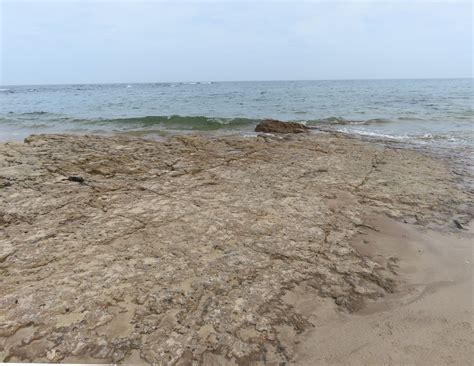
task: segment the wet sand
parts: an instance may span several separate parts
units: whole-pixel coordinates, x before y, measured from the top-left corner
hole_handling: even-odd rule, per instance
[[[464,184],[468,177],[453,168],[450,161],[406,149],[323,133],[294,136],[222,137],[177,136],[160,142],[127,137],[49,135],[28,137],[24,143],[0,144],[0,360],[11,362],[119,362],[130,363],[230,365],[333,364],[466,364],[472,357],[472,232],[467,228],[472,218],[472,194]]]
[[[417,226],[399,222],[385,217],[373,218],[369,220],[377,232],[371,230],[358,235],[352,243],[357,251],[392,269],[399,282],[397,291],[376,302],[367,303],[364,309],[352,314],[339,312],[332,301],[314,299],[318,306],[307,306],[305,315],[313,321],[315,328],[293,340],[295,364],[304,365],[470,365],[473,358],[473,253],[472,248],[474,237],[472,228],[461,234],[445,233],[421,229]],[[303,290],[298,296],[297,305],[311,303],[310,299]]]

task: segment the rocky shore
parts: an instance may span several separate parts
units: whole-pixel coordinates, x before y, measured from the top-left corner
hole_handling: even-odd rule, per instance
[[[404,149],[398,149],[332,134],[319,133],[287,136],[221,137],[178,136],[162,141],[117,137],[54,135],[31,136],[22,143],[0,144],[0,362],[117,362],[192,365],[256,364],[275,365],[292,364],[298,357],[297,348],[288,344],[318,327],[293,300],[300,289],[313,298],[331,303],[341,315],[356,312],[403,288],[403,279],[398,276],[399,258],[376,259],[354,244],[356,236],[381,230],[368,218],[384,217],[425,230],[429,228],[453,234],[463,232],[472,216],[472,196],[461,186],[461,177],[446,161]]]

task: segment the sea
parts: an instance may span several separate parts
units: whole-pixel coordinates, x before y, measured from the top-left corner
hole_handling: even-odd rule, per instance
[[[266,81],[232,82],[186,82],[55,85],[0,86],[0,142],[20,140],[31,134],[60,133],[113,135],[120,134],[152,138],[161,138],[175,134],[191,133],[210,134],[240,134],[246,136],[255,136],[254,129],[258,122],[266,118],[301,122],[317,130],[331,130],[350,135],[384,139],[388,141],[453,148],[472,148],[474,143],[473,104],[473,79],[429,79],[405,80]]]

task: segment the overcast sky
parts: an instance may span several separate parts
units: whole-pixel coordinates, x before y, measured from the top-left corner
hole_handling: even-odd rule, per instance
[[[321,2],[274,1],[258,3],[254,1],[221,2],[106,1],[21,1],[1,0],[0,84],[27,84],[184,81],[338,79],[471,77],[473,56],[472,43],[472,5],[468,2],[446,0],[438,2],[413,1]]]

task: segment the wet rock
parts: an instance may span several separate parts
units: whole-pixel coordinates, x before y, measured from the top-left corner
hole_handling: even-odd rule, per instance
[[[283,122],[278,120],[270,119],[266,119],[258,124],[255,129],[256,132],[273,133],[280,133],[284,134],[293,133],[304,133],[309,131],[308,127],[300,123],[292,122]]]

